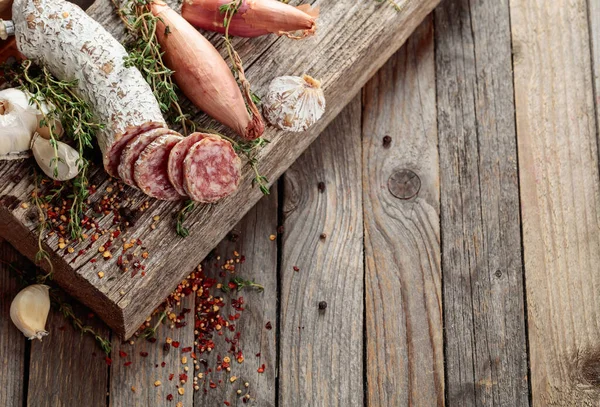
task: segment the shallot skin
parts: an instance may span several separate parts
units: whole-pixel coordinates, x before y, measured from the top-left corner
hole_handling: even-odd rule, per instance
[[[291,38],[298,39],[313,35],[316,29],[316,19],[318,15],[318,8],[313,9],[307,4],[296,7],[283,3],[277,0],[244,0],[236,13],[231,19],[229,26],[229,34],[234,36],[247,37],[256,37],[269,34],[285,35]],[[220,12],[219,7],[231,3],[231,0],[184,0],[182,8],[182,16],[193,25],[200,28],[225,34],[224,21],[224,14]],[[294,32],[302,32],[295,36]]]
[[[210,42],[182,17],[162,1],[157,0],[151,4],[152,13],[159,18],[157,22],[157,35],[167,66],[174,71],[174,78],[180,89],[193,104],[210,116],[234,130],[241,136],[250,140],[260,137],[264,131],[264,124],[260,116],[251,117],[247,110],[243,97],[228,65]]]

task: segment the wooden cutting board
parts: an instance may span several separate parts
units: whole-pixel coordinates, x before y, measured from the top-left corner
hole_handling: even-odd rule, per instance
[[[51,256],[54,267],[54,278],[65,290],[92,309],[117,333],[126,338],[133,334],[145,319],[177,285],[216,245],[261,197],[261,192],[252,186],[253,175],[249,166],[245,165],[239,191],[216,205],[200,205],[188,216],[189,237],[183,239],[176,234],[174,216],[181,208],[181,203],[162,202],[150,199],[128,187],[123,193],[129,200],[122,205],[135,211],[143,205],[149,206],[137,218],[134,225],[124,229],[116,241],[139,239],[149,256],[143,260],[145,276],[122,272],[116,264],[123,247],[115,244],[112,258],[104,260],[97,249],[108,240],[107,234],[93,243],[89,240],[68,244],[74,249],[71,254],[64,248],[59,250],[57,236],[46,237],[42,243]],[[271,142],[259,153],[260,170],[272,183],[286,170],[354,96],[366,82],[403,43],[424,18],[440,0],[396,0],[402,9],[398,11],[385,1],[369,0],[315,0],[312,4],[320,6],[317,36],[299,41],[273,36],[252,39],[236,39],[234,45],[239,52],[247,69],[247,75],[257,95],[263,95],[271,80],[278,76],[308,73],[323,82],[327,103],[326,115],[306,133],[285,133],[269,128],[264,135]],[[27,257],[34,259],[38,250],[37,217],[36,209],[21,203],[29,202],[33,189],[32,160],[16,162],[0,162],[0,234]],[[118,38],[123,38],[124,31],[109,0],[98,0],[86,11]],[[115,183],[100,168],[92,171],[91,182],[97,186],[97,192],[90,197],[92,203],[99,201]],[[206,34],[218,49],[223,50],[222,37],[212,34]],[[100,226],[111,225],[113,213],[96,219]],[[204,124],[208,120],[199,113],[195,118]],[[103,278],[98,275],[99,270],[104,273]],[[217,128],[227,134],[227,129]],[[297,5],[302,1],[291,1]]]

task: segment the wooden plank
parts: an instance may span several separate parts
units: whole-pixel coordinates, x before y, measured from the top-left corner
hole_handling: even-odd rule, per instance
[[[440,0],[403,0],[400,13],[387,4],[349,0],[321,0],[314,3],[321,6],[320,27],[316,37],[296,42],[281,38],[276,40],[248,69],[247,73],[258,94],[264,94],[270,81],[276,76],[308,73],[322,80],[329,108],[323,119],[309,131],[303,134],[290,134],[268,130],[265,135],[271,142],[259,155],[261,171],[273,182],[298,157],[359,90],[367,80],[400,46],[412,31]],[[96,267],[89,262],[105,239],[100,239],[82,256],[78,249],[89,246],[87,241],[80,243],[72,254],[56,252],[57,238],[53,236],[44,242],[46,248],[51,252],[56,271],[55,278],[66,290],[93,309],[120,335],[130,336],[143,320],[174,287],[178,281],[206,255],[260,198],[261,192],[252,186],[253,173],[247,164],[244,168],[244,177],[239,192],[217,205],[203,205],[190,216],[189,223],[194,225],[191,236],[184,242],[176,235],[169,215],[179,210],[179,204],[150,201],[149,206],[138,220],[135,227],[125,232],[122,237],[129,239],[143,238],[151,254],[146,263],[148,274],[144,279],[131,277],[117,270],[118,254],[101,265],[110,278],[98,279]],[[27,219],[28,211],[19,207],[17,203],[28,199],[32,190],[31,178],[27,176],[31,162],[20,163],[0,163],[0,197],[9,196],[16,197],[17,206],[0,206],[0,230],[11,243],[30,258],[34,258],[37,248],[35,232],[35,217]],[[89,13],[110,28],[119,24],[116,16],[106,11],[110,9],[109,0],[98,0]],[[98,195],[91,197],[92,201],[98,199],[110,183],[101,171],[92,181],[98,186]],[[127,189],[126,193],[135,208],[147,199]],[[151,218],[158,214],[168,221],[161,222],[156,230],[150,231]],[[112,214],[98,219],[98,223],[102,226],[112,224]]]
[[[0,406],[22,406],[26,376],[25,372],[26,340],[25,336],[15,327],[10,318],[10,306],[13,299],[20,289],[16,276],[10,270],[9,265],[14,262],[22,261],[22,256],[6,242],[0,241],[0,330],[0,376]]]
[[[368,406],[444,405],[444,382],[439,213],[439,179],[435,95],[434,35],[432,18],[427,18],[405,45],[368,83],[364,90],[363,131],[363,200],[365,221],[366,291],[366,337],[367,341],[366,368]]]
[[[108,367],[105,359],[105,355],[91,335],[81,335],[62,314],[53,309],[50,313],[47,324],[48,335],[42,342],[36,341],[32,342],[29,372],[27,403],[28,407],[69,407],[79,405],[84,400],[87,407],[106,407],[108,376]],[[91,326],[96,332],[104,337],[109,339],[109,329],[96,317],[90,318],[89,310],[74,303],[75,312],[85,324]]]
[[[466,0],[455,0],[444,3],[435,13],[436,35],[436,59],[439,141],[441,178],[442,267],[444,275],[444,307],[447,392],[449,405],[474,406],[510,405],[515,406],[528,406],[527,354],[519,209],[519,195],[511,61],[511,44],[508,0],[489,2],[473,2]]]
[[[184,308],[190,309],[191,313],[186,314],[187,324],[181,328],[170,328],[170,324],[165,323],[157,329],[156,342],[152,343],[142,338],[133,338],[133,345],[129,341],[123,342],[115,336],[113,340],[112,362],[110,373],[110,388],[109,407],[145,406],[172,407],[178,402],[182,402],[183,406],[190,407],[193,401],[193,382],[194,366],[191,352],[182,353],[183,348],[194,347],[194,328],[193,311],[195,307],[195,296],[191,295],[184,298],[180,306],[174,307],[173,312],[179,315]],[[179,348],[171,347],[166,352],[164,348],[167,338],[180,343]],[[190,379],[184,384],[180,382],[179,375],[187,373]],[[154,316],[151,324],[157,324],[158,316]],[[179,387],[183,388],[184,394],[178,394]],[[172,401],[167,400],[169,395],[173,396]],[[181,363],[184,355],[186,363]],[[183,369],[188,366],[188,372]]]
[[[591,44],[592,58],[592,65],[595,91],[594,96],[594,102],[596,106],[596,110],[598,123],[600,123],[600,110],[597,105],[600,105],[600,2],[592,0],[588,1],[588,10],[590,31],[589,34]]]
[[[241,398],[249,394],[251,401],[249,405],[272,407],[276,406],[275,389],[277,367],[276,344],[277,304],[277,241],[271,241],[269,237],[277,233],[278,205],[278,188],[274,185],[269,196],[262,199],[242,220],[232,231],[233,239],[224,239],[214,251],[215,255],[221,256],[221,265],[224,260],[245,257],[245,262],[236,264],[235,275],[247,280],[253,280],[265,287],[262,293],[255,290],[245,290],[224,295],[227,302],[223,315],[233,315],[237,312],[231,307],[231,300],[243,296],[245,304],[240,319],[235,321],[236,331],[240,333],[239,344],[245,358],[244,363],[240,364],[232,361],[231,372],[212,372],[199,381],[200,390],[195,395],[194,403],[195,407],[214,406],[222,406],[226,400],[233,406],[246,405]],[[219,337],[215,349],[210,354],[201,356],[208,360],[208,367],[214,367],[216,355],[227,356],[235,360],[235,356],[228,352],[230,345]],[[214,390],[209,387],[210,380],[218,384]],[[258,373],[258,368],[265,364],[264,373]],[[239,378],[233,384],[229,381],[232,376]],[[231,275],[227,275],[225,279],[219,278],[227,282]],[[214,274],[214,267],[206,270]],[[244,387],[245,382],[249,382],[249,388]],[[236,394],[237,390],[242,390],[241,395]],[[234,251],[237,251],[240,257],[235,256]],[[223,380],[222,384],[217,383],[219,379]],[[234,335],[228,333],[229,338]],[[270,329],[266,328],[269,323]]]
[[[356,97],[324,133],[323,137],[298,160],[285,175],[284,206],[284,227],[281,272],[280,354],[279,373],[279,406],[346,406],[363,404],[363,252],[361,177],[360,157],[361,153],[361,113],[360,98]],[[327,303],[326,310],[320,310],[318,304],[323,301]]]
[[[598,298],[600,251],[600,183],[598,171],[597,125],[595,119],[592,70],[586,1],[510,0],[513,44],[516,112],[519,156],[521,205],[528,310],[532,396],[533,406],[564,405],[599,405],[600,391],[598,378],[600,339]]]

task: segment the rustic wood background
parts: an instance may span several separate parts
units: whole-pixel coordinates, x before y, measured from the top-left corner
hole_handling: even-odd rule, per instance
[[[246,294],[250,315],[242,315],[244,347],[248,354],[261,351],[267,370],[260,376],[253,365],[243,366],[252,384],[253,406],[595,406],[600,404],[600,233],[600,188],[598,142],[600,67],[600,2],[593,0],[444,0],[434,12],[280,180],[269,197],[263,199],[235,228],[242,236],[236,244],[225,240],[217,250],[224,253],[236,249],[249,257],[239,273],[264,283],[266,292]],[[51,334],[43,343],[26,341],[8,321],[8,305],[18,286],[12,273],[0,267],[0,406],[60,406],[124,406],[143,405],[172,406],[151,383],[160,378],[152,367],[160,349],[139,340],[132,346],[114,337],[115,352],[121,347],[131,354],[148,350],[147,368],[128,370],[89,355],[99,350],[89,338],[82,339],[56,314],[49,320]],[[186,406],[217,406],[226,399],[239,406],[244,405],[226,386],[207,393],[187,391],[179,400]],[[0,249],[1,259],[26,262],[5,242]],[[193,331],[160,332],[192,340]],[[285,230],[274,243],[267,238],[282,224]],[[92,326],[108,334],[102,322],[91,320]],[[329,303],[324,314],[317,310],[319,300]],[[265,322],[273,320],[273,330],[264,330]],[[177,365],[177,356],[165,362]]]

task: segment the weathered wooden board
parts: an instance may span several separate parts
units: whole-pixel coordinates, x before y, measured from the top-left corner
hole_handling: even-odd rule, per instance
[[[16,276],[10,272],[10,267],[13,262],[20,260],[21,256],[7,242],[0,241],[0,357],[0,394],[0,406],[23,406],[24,388],[26,384],[25,368],[26,354],[26,338],[12,323],[10,317],[10,306],[13,299],[20,289]]]
[[[527,352],[520,231],[517,157],[511,63],[511,44],[508,1],[472,2],[465,0],[450,0],[441,4],[435,13],[438,117],[441,182],[442,263],[444,279],[445,354],[448,404],[464,406],[528,405]]]
[[[533,406],[566,405],[588,406],[600,404],[599,358],[600,340],[598,292],[600,285],[600,181],[598,173],[598,147],[587,9],[586,0],[560,0],[549,2],[542,0],[510,0],[514,68],[521,204],[528,312],[532,398]]]
[[[318,34],[312,38],[295,42],[281,38],[238,41],[241,57],[249,63],[247,73],[258,94],[263,94],[271,79],[279,75],[308,73],[323,80],[328,106],[326,116],[308,132],[301,134],[289,134],[268,130],[265,137],[272,142],[259,154],[261,170],[272,182],[289,166],[351,99],[368,79],[401,45],[440,0],[400,0],[401,11],[397,11],[384,2],[345,0],[322,0],[313,2],[321,8]],[[141,238],[151,254],[146,263],[148,274],[144,277],[132,278],[116,269],[117,257],[91,265],[89,261],[106,238],[100,239],[83,255],[78,255],[79,249],[88,246],[89,241],[74,245],[74,254],[57,253],[57,237],[48,238],[43,245],[51,252],[55,270],[55,279],[71,294],[88,305],[120,335],[128,337],[183,276],[199,262],[260,198],[260,191],[252,186],[252,171],[246,165],[240,191],[217,205],[199,207],[190,218],[191,236],[184,241],[176,235],[170,215],[179,210],[179,204],[149,201],[149,207],[138,220],[136,226],[123,233],[124,239]],[[11,163],[3,162],[0,167],[0,197],[4,203],[0,208],[0,233],[24,254],[33,259],[37,250],[37,237],[35,233],[35,214],[18,204],[29,199],[33,187],[30,171],[31,162]],[[107,0],[98,0],[89,10],[90,14],[120,37],[123,31]],[[91,199],[97,200],[111,183],[100,171],[93,179],[99,190]],[[131,207],[135,208],[147,199],[127,189]],[[151,218],[160,214],[163,219],[156,230],[150,230]],[[112,223],[112,215],[97,219],[100,226]],[[96,274],[101,268],[107,277],[100,279]]]
[[[415,32],[401,50],[365,86],[363,94],[363,202],[365,221],[366,361],[367,394],[369,406],[444,405],[444,389],[441,264],[439,218],[439,175],[435,96],[435,74],[433,21],[429,17]]]
[[[279,388],[279,406],[346,406],[363,404],[363,317],[364,279],[361,174],[361,103],[358,95],[330,125],[319,140],[305,152],[284,175],[284,227],[281,268]],[[321,301],[327,305],[325,309],[318,308]]]

